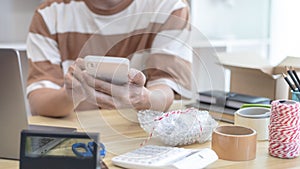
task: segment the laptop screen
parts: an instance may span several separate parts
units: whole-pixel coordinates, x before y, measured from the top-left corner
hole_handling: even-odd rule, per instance
[[[29,112],[28,104],[26,102],[25,88],[27,73],[27,58],[24,54],[24,52],[19,52],[18,50],[10,49],[0,49],[0,58],[1,62],[0,71],[0,76],[1,80],[0,87],[0,130],[1,139],[0,150],[0,158],[6,158],[19,159],[20,136],[21,129],[26,129],[28,125],[27,116]],[[23,54],[21,57],[21,53]]]
[[[0,87],[0,136],[1,134],[0,141],[0,158],[19,159],[20,143],[20,134],[23,129],[29,129],[49,131],[58,131],[71,132],[76,131],[76,128],[62,127],[55,127],[39,125],[28,125],[28,118],[31,114],[29,110],[29,107],[26,96],[26,83],[28,66],[28,62],[25,51],[20,51],[12,49],[0,49],[0,60],[1,58],[0,75],[1,80]]]

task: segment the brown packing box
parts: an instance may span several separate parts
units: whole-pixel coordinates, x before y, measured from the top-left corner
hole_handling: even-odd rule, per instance
[[[268,61],[264,58],[256,54],[250,53],[219,53],[217,54],[221,64],[226,68],[230,69],[231,73],[230,86],[230,91],[239,93],[244,94],[267,97],[271,99],[285,99],[290,98],[290,91],[289,87],[283,78],[281,73],[286,73],[286,69],[285,66],[293,66],[298,73],[300,70],[300,57],[287,57],[281,62],[276,66],[270,65]]]

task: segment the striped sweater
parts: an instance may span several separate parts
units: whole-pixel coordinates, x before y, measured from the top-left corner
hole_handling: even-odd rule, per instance
[[[64,84],[64,75],[67,71],[71,63],[79,57],[83,58],[88,55],[95,55],[121,57],[125,57],[131,60],[131,67],[136,68],[144,72],[147,78],[146,86],[151,86],[159,84],[165,84],[169,86],[177,93],[184,97],[191,98],[191,87],[192,53],[188,44],[190,32],[188,7],[183,0],[124,0],[116,7],[110,10],[103,10],[95,8],[88,0],[47,0],[38,7],[33,17],[27,40],[27,49],[29,61],[29,72],[27,90],[27,95],[36,89],[44,88],[61,89]]]

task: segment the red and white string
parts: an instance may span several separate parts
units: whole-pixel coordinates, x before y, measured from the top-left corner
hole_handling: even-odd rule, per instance
[[[275,157],[284,158],[294,158],[299,156],[300,152],[300,103],[290,100],[277,100],[272,102],[271,114],[269,128],[269,154]]]

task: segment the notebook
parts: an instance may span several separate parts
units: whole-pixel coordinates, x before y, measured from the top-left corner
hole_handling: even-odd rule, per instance
[[[197,99],[200,102],[209,104],[214,105],[229,107],[231,108],[238,109],[244,104],[270,104],[271,100],[271,99],[263,97],[248,95],[237,93],[231,92],[227,92],[215,90],[211,91],[208,91],[200,92]]]
[[[25,91],[28,68],[27,58],[25,51],[20,51],[13,49],[0,49],[0,58],[1,62],[0,71],[0,80],[1,78],[0,87],[0,136],[0,158],[15,159],[19,159],[20,141],[20,134],[23,129],[45,130],[60,131],[68,131],[72,132],[77,129],[71,128],[52,127],[46,126],[36,126],[28,124],[28,115],[31,114],[29,108],[28,103],[26,97],[26,89]]]

